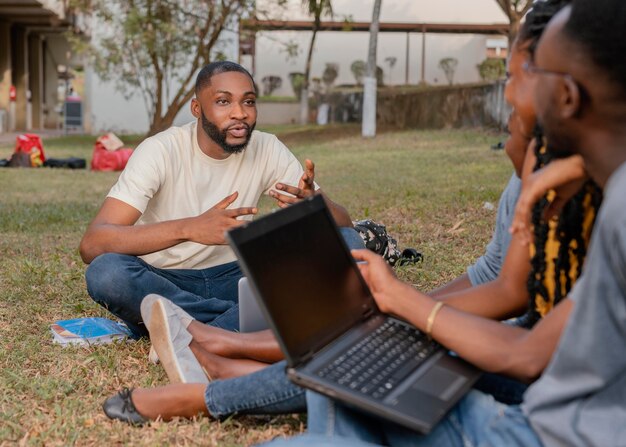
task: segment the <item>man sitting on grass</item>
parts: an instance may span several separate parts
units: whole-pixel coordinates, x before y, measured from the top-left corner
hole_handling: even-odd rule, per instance
[[[95,301],[126,322],[135,335],[148,335],[140,314],[140,303],[147,294],[156,293],[168,298],[201,322],[231,330],[238,330],[237,284],[242,275],[233,252],[225,243],[224,232],[249,220],[257,211],[257,202],[263,193],[270,194],[281,207],[320,192],[314,181],[314,164],[307,159],[305,172],[295,157],[275,136],[254,130],[257,116],[256,103],[257,89],[250,74],[240,65],[230,62],[213,62],[198,73],[191,110],[196,120],[182,127],[173,127],[145,140],[136,150],[96,216],[89,226],[80,244],[80,253],[84,262],[90,264],[86,273],[87,291]],[[348,245],[362,244],[346,210],[326,198],[336,221],[343,229]]]

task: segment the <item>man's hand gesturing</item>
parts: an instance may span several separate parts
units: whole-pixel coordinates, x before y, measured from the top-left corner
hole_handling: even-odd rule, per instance
[[[308,197],[315,195],[315,185],[314,180],[315,174],[314,170],[315,166],[311,160],[307,159],[305,162],[305,170],[299,182],[297,187],[284,184],[285,183],[277,183],[275,188],[292,195],[288,195],[274,190],[270,191],[269,195],[275,199],[279,207],[284,208],[290,205],[298,202]]]
[[[225,237],[225,233],[230,229],[244,224],[246,221],[237,219],[238,217],[248,215],[254,215],[259,211],[254,207],[245,207],[230,209],[226,209],[238,198],[238,192],[235,192],[226,197],[214,206],[202,214],[192,219],[188,230],[189,234],[188,240],[207,245],[222,245],[226,244]]]

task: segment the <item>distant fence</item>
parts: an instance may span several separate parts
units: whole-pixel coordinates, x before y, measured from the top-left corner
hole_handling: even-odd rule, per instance
[[[257,104],[258,115],[257,122],[260,125],[292,124],[297,122],[299,118],[299,102],[272,102],[258,101]]]
[[[501,128],[506,126],[510,109],[504,100],[504,82],[500,81],[493,83],[429,87],[412,91],[389,89],[379,91],[377,103],[377,124],[382,126],[386,125],[402,128],[435,129],[446,128],[455,128],[467,126],[489,126]],[[363,94],[361,90],[334,91],[331,97],[331,120],[337,122],[360,122],[362,111],[362,100]]]

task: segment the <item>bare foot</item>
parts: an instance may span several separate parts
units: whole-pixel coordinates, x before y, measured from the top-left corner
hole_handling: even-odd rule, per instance
[[[204,369],[210,380],[234,378],[253,373],[269,365],[255,360],[243,359],[233,359],[227,358],[214,354],[203,349],[203,345],[193,340],[189,346],[195,356]]]
[[[237,336],[237,333],[219,328],[207,325],[196,320],[193,320],[187,329],[192,335],[194,341],[200,344],[204,350],[217,355],[225,357],[229,357],[232,355],[233,347],[233,342],[232,338]]]
[[[144,417],[154,420],[160,418],[166,421],[170,420],[175,417],[191,418],[198,415],[210,416],[205,404],[204,397],[206,389],[206,385],[202,384],[173,384],[165,386],[149,389],[141,388],[134,389],[131,396],[132,401],[137,411]]]
[[[230,359],[252,359],[267,363],[272,363],[283,359],[283,355],[273,334],[268,330],[251,333],[244,333],[234,332],[210,326],[194,320],[187,329],[191,334],[194,341],[198,343],[206,352]]]

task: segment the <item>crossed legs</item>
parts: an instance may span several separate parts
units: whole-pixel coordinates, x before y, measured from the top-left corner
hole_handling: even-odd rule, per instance
[[[253,333],[237,333],[205,325],[193,319],[186,329],[192,337],[188,347],[211,380],[231,379],[252,374],[282,359],[282,354],[274,337],[269,330]],[[198,415],[210,416],[206,401],[207,385],[198,383],[180,383],[149,389],[134,389],[131,396],[132,402],[139,414],[148,419],[155,419],[159,417],[166,421],[176,417],[192,417]]]

